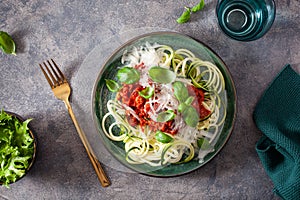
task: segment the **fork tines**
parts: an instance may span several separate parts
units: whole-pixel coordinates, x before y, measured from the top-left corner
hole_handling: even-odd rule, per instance
[[[49,60],[48,60],[39,65],[48,82],[51,87],[51,88],[55,88],[55,87],[67,82],[66,78],[57,65],[54,61],[55,60],[51,59]],[[52,61],[52,65],[51,63]]]

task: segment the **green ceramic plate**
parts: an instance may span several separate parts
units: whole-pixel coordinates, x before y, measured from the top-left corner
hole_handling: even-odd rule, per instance
[[[222,148],[230,137],[234,122],[236,113],[236,94],[234,84],[230,74],[226,66],[219,56],[204,44],[188,36],[173,32],[156,32],[139,36],[127,42],[116,50],[108,59],[102,67],[97,79],[94,85],[92,97],[92,108],[94,121],[103,143],[107,149],[118,161],[132,170],[144,174],[153,176],[166,177],[181,175],[192,171],[204,165],[212,159]],[[121,58],[124,50],[132,48],[134,46],[140,46],[146,42],[163,44],[171,46],[174,49],[184,48],[192,51],[195,55],[203,60],[209,61],[215,64],[221,71],[225,79],[226,91],[226,117],[224,125],[221,130],[220,136],[216,142],[214,151],[210,153],[204,158],[204,162],[201,163],[197,160],[192,160],[189,162],[181,164],[174,164],[162,167],[152,167],[146,164],[134,165],[128,163],[125,159],[125,154],[123,142],[116,142],[112,141],[105,136],[101,127],[102,119],[107,112],[106,104],[108,100],[113,99],[115,94],[108,90],[105,83],[105,79],[113,79],[116,75],[116,67],[121,65]]]

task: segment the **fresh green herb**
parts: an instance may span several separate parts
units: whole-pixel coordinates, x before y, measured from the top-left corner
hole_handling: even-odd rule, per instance
[[[205,4],[204,0],[199,0],[201,1],[190,10],[193,12],[197,12],[203,9]]]
[[[187,23],[185,22],[189,21],[191,14],[191,9],[187,7],[185,7],[185,10],[177,20],[178,23],[180,24]]]
[[[166,111],[160,112],[158,115],[156,120],[158,121],[156,122],[166,122],[174,119],[176,115],[174,111],[172,110],[168,110]]]
[[[181,103],[185,102],[186,100],[189,96],[188,91],[184,84],[182,82],[178,81],[177,81],[173,83],[174,94],[178,101]]]
[[[197,140],[197,146],[203,150],[207,150],[211,148],[211,146],[209,142],[206,138],[201,138]]]
[[[132,84],[137,82],[140,78],[140,73],[135,68],[129,67],[124,67],[120,69],[119,69],[117,73],[117,76],[120,82],[128,84]]]
[[[191,16],[191,13],[195,13],[203,9],[205,4],[204,0],[200,0],[200,2],[196,5],[191,8],[187,7],[185,7],[185,10],[177,20],[178,23],[181,24],[185,23],[189,21]]]
[[[191,105],[192,101],[193,103],[194,97],[193,96],[189,96],[185,101],[184,103],[187,105]]]
[[[173,139],[170,135],[169,135],[161,131],[157,131],[155,135],[155,139],[160,142],[163,143],[168,143],[174,140]]]
[[[9,54],[11,54],[16,55],[15,50],[16,49],[15,44],[11,36],[6,32],[0,31],[0,47],[4,53]]]
[[[148,99],[152,97],[154,93],[154,88],[150,87],[147,87],[141,91],[139,91],[139,95],[146,99]]]
[[[108,89],[112,92],[117,92],[120,88],[120,86],[116,81],[108,79],[105,79],[106,85]]]
[[[187,105],[185,109],[182,111],[183,117],[184,120],[187,125],[191,127],[196,127],[199,121],[199,115],[195,108],[193,106],[189,105]]]
[[[178,101],[179,101],[178,112],[182,113],[183,117],[184,120],[187,125],[191,127],[196,127],[199,121],[199,115],[195,108],[191,105],[195,97],[189,96],[188,91],[184,84],[182,82],[178,81],[177,81],[172,84],[173,86],[174,94]]]
[[[153,67],[149,69],[149,75],[154,82],[165,84],[174,82],[176,78],[176,74],[172,71],[168,69],[156,66]]]
[[[8,187],[9,184],[14,182],[18,179],[25,175],[26,170],[29,166],[34,153],[34,140],[30,135],[28,130],[28,124],[31,119],[21,122],[15,117],[10,115],[3,111],[1,111],[0,114],[0,174],[0,181],[4,186]]]

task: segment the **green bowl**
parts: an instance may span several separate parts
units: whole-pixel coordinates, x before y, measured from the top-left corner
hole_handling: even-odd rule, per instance
[[[97,79],[95,80],[92,96],[92,108],[93,118],[103,144],[107,149],[118,161],[132,170],[142,174],[160,177],[170,177],[185,174],[195,170],[207,163],[218,154],[230,137],[234,124],[236,113],[236,93],[233,81],[228,69],[222,59],[207,46],[201,42],[182,34],[174,32],[152,32],[152,33],[141,35],[127,42],[117,49],[108,59],[102,67]],[[214,147],[214,151],[210,153],[205,157],[203,162],[199,162],[198,160],[192,160],[186,163],[178,164],[173,164],[162,167],[153,167],[147,164],[130,164],[126,161],[125,156],[126,155],[123,142],[119,142],[111,141],[104,133],[101,125],[103,117],[107,112],[106,104],[108,100],[116,98],[114,94],[108,90],[105,83],[105,79],[113,79],[116,75],[116,66],[121,66],[121,58],[124,51],[133,47],[134,46],[140,46],[146,42],[169,45],[174,49],[184,48],[189,50],[203,60],[209,61],[215,64],[221,71],[224,77],[226,87],[225,88],[227,97],[226,114],[226,119],[219,138]]]

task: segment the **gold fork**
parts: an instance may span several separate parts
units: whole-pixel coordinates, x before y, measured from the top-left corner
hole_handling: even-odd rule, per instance
[[[71,88],[66,78],[57,65],[52,58],[51,60],[53,64],[48,60],[42,64],[39,64],[39,65],[49,84],[56,98],[57,98],[63,101],[68,110],[70,116],[73,121],[82,142],[85,148],[89,158],[95,170],[97,175],[100,182],[103,187],[106,187],[110,185],[110,182],[105,173],[99,161],[94,154],[90,145],[84,133],[80,127],[76,119],[69,101],[69,97],[71,93]]]

